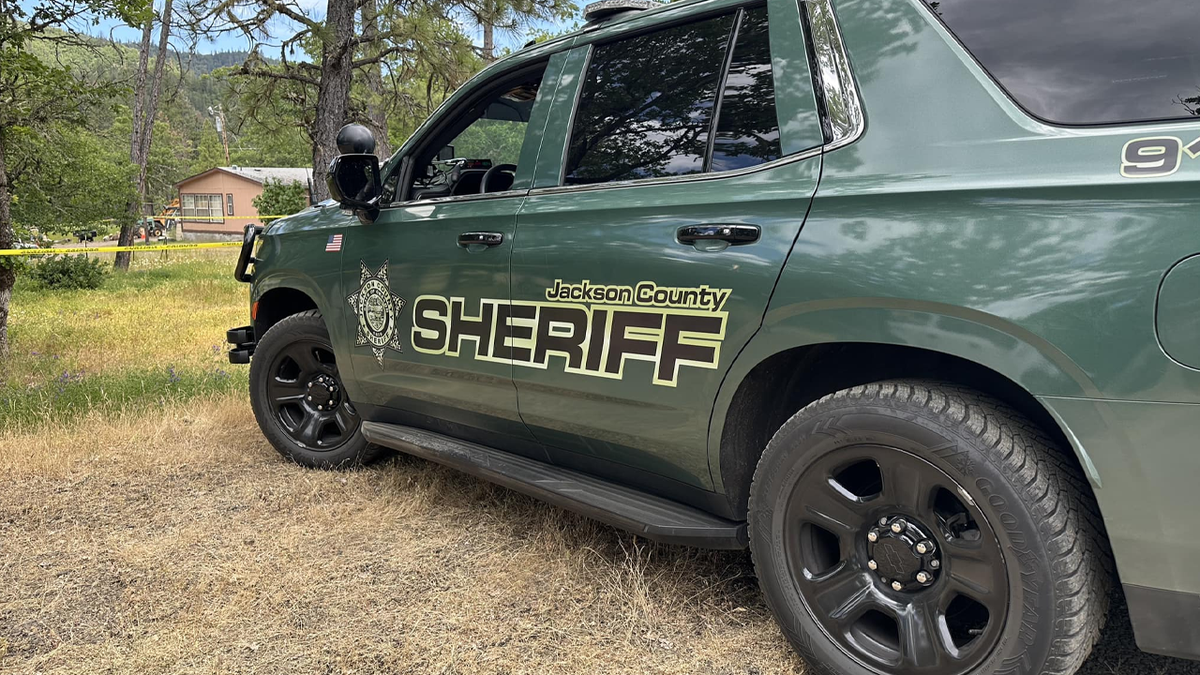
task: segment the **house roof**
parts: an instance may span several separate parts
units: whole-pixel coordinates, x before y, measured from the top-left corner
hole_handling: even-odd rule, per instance
[[[222,171],[261,184],[268,178],[277,179],[285,183],[298,182],[309,185],[312,179],[312,168],[276,167],[259,167],[229,166],[227,167],[217,167],[186,178],[176,183],[177,187],[198,178],[209,174],[215,171]]]

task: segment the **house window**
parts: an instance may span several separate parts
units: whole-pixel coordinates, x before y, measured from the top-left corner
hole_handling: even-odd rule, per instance
[[[207,222],[224,222],[222,194],[195,194],[183,193],[181,197],[181,203],[182,219],[187,220],[193,220]]]
[[[233,193],[226,193],[226,208],[228,216],[234,216],[234,210]]]

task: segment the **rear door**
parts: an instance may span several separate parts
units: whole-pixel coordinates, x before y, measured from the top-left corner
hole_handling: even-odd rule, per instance
[[[533,188],[518,214],[518,236],[512,252],[512,353],[521,417],[556,461],[634,482],[646,473],[669,477],[688,487],[711,488],[706,432],[717,389],[731,361],[760,325],[771,292],[804,219],[820,173],[822,135],[797,5],[793,0],[769,4],[703,3],[628,22],[599,31],[593,44],[574,48],[567,62],[580,70],[569,91],[556,94]]]

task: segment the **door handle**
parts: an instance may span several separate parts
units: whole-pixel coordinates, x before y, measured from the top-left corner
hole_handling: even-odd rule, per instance
[[[498,232],[466,232],[460,234],[457,241],[458,245],[464,247],[490,247],[500,245],[503,241],[503,234]]]
[[[761,230],[759,226],[755,225],[713,223],[709,224],[688,225],[677,229],[677,240],[681,243],[687,245],[693,245],[699,242],[714,241],[723,241],[731,245],[739,245],[753,243],[759,239]]]

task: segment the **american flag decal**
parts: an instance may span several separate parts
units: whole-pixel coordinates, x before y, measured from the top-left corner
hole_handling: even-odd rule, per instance
[[[343,235],[341,234],[337,234],[333,235],[330,235],[325,248],[325,252],[340,252],[342,247]]]

